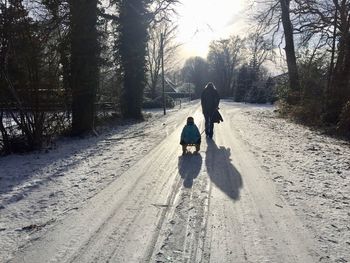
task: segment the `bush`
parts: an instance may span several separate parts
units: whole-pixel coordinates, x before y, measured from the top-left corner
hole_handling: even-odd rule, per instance
[[[321,119],[320,117],[322,113],[322,103],[318,101],[312,100],[308,100],[306,101],[304,100],[302,105],[294,106],[292,108],[292,112],[291,110],[292,117],[296,118],[296,119],[304,124],[315,126],[321,125]]]
[[[248,93],[245,100],[250,103],[253,103],[264,104],[268,102],[267,97],[267,93],[264,88],[253,86]]]
[[[288,82],[280,82],[276,84],[275,89],[276,95],[278,99],[278,100],[283,101],[287,101],[288,93],[289,89]]]
[[[149,109],[150,108],[162,108],[163,106],[163,100],[162,96],[160,96],[152,100],[148,98],[145,98],[143,104],[143,108]],[[174,100],[169,96],[166,96],[166,107],[169,108],[174,108],[175,104]]]
[[[281,116],[286,117],[293,119],[298,122],[308,125],[313,126],[318,126],[322,124],[321,122],[321,118],[320,117],[322,113],[322,104],[321,102],[317,102],[313,100],[304,100],[302,104],[303,105],[290,105],[281,99],[277,104],[278,111]]]

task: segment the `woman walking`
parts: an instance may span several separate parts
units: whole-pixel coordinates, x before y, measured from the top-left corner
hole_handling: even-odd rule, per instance
[[[205,120],[205,132],[207,137],[212,138],[213,136],[213,131],[214,127],[213,116],[216,109],[218,109],[219,103],[220,100],[219,95],[213,83],[209,82],[206,86],[202,92],[201,97],[202,112],[203,112]]]

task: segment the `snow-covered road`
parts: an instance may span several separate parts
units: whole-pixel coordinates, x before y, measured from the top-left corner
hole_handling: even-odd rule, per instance
[[[166,117],[158,117],[150,121],[129,126],[124,130],[113,131],[102,138],[86,142],[89,147],[80,147],[73,158],[67,155],[74,150],[66,148],[64,159],[57,158],[58,153],[34,154],[29,157],[15,156],[0,159],[0,165],[5,168],[0,180],[10,185],[8,175],[15,169],[13,157],[21,164],[32,158],[30,175],[15,185],[0,188],[0,261],[21,262],[254,262],[350,262],[349,221],[350,217],[349,194],[349,166],[338,167],[334,165],[313,181],[314,186],[320,188],[327,174],[333,183],[326,194],[332,193],[335,201],[339,198],[333,192],[342,192],[342,205],[338,204],[338,218],[333,220],[330,206],[317,203],[318,195],[310,197],[309,193],[290,191],[289,181],[298,189],[306,189],[310,184],[308,171],[315,168],[295,163],[292,156],[296,150],[311,162],[308,152],[293,148],[289,153],[283,151],[298,141],[301,148],[305,131],[315,139],[320,139],[308,129],[275,117],[271,107],[254,106],[222,101],[221,108],[224,122],[216,126],[213,141],[203,138],[200,154],[182,156],[179,141],[180,132],[187,116],[191,114],[202,132],[204,126],[199,104],[193,104],[171,113]],[[340,149],[341,153],[337,158],[350,158],[349,144],[332,139],[328,144]],[[292,137],[279,142],[281,131],[276,128],[284,126],[290,128],[285,133]],[[36,158],[53,158],[45,162],[47,167],[34,168]],[[333,225],[327,230],[319,228],[321,224]],[[323,218],[312,217],[313,213],[323,213]],[[340,177],[334,178],[333,168]],[[331,154],[325,152],[326,160]]]

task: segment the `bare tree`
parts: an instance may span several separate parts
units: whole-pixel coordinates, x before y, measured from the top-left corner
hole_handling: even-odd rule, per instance
[[[338,15],[337,17],[338,33],[336,33],[338,37],[338,41],[337,60],[335,64],[334,71],[332,68],[331,83],[330,88],[327,95],[327,120],[336,124],[339,120],[340,115],[343,108],[350,99],[350,78],[349,74],[350,70],[350,1],[343,0],[338,4],[338,0],[334,0],[335,8]]]
[[[233,96],[233,90],[234,70],[239,64],[242,59],[243,40],[236,36],[232,36],[231,38],[214,41],[210,44],[208,58],[208,62],[213,75],[213,78],[216,84],[221,96]]]
[[[263,64],[270,59],[273,54],[273,46],[271,42],[266,40],[265,37],[265,33],[262,28],[261,25],[256,26],[258,27],[253,28],[253,33],[248,34],[250,35],[245,39],[245,49],[247,49],[247,54],[250,66],[255,70],[258,71]]]
[[[294,36],[293,25],[290,16],[290,0],[279,0],[281,7],[281,14],[282,22],[284,30],[285,42],[285,50],[287,62],[288,69],[289,79],[290,90],[287,98],[287,102],[292,105],[298,103],[300,99],[300,84],[298,71],[296,57],[295,53]]]
[[[157,93],[157,87],[159,83],[161,71],[161,42],[163,38],[164,58],[164,62],[165,72],[175,67],[177,62],[175,57],[177,50],[179,46],[175,41],[177,27],[165,20],[164,21],[154,24],[149,30],[149,40],[147,44],[147,70],[148,76],[147,81],[147,85],[150,91],[151,98],[155,98],[158,94]]]
[[[328,46],[331,53],[329,67],[328,86],[325,95],[326,103],[324,116],[327,122],[336,123],[339,121],[340,112],[350,97],[349,84],[350,86],[350,77],[348,73],[350,70],[350,0],[326,0],[318,1],[296,0],[297,5],[294,12],[298,18],[297,31],[304,34],[306,42],[316,36],[323,40],[324,45]]]
[[[285,44],[285,51],[287,63],[289,79],[289,90],[287,98],[287,102],[290,104],[297,104],[300,99],[300,84],[298,71],[295,51],[294,34],[294,30],[291,15],[291,0],[281,0],[277,1],[266,1],[262,3],[264,4],[258,3],[264,7],[255,17],[260,25],[264,26],[266,28],[266,32],[272,34],[274,39],[276,34],[280,29],[281,24],[283,28],[283,33]]]

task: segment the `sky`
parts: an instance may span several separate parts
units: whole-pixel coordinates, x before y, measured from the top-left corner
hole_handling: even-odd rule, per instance
[[[208,52],[209,45],[212,40],[223,38],[233,34],[243,35],[246,28],[246,4],[247,0],[182,0],[177,8],[178,16],[178,42],[183,44],[180,53],[184,58],[192,56],[200,56],[205,58]]]

